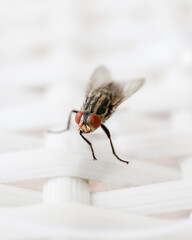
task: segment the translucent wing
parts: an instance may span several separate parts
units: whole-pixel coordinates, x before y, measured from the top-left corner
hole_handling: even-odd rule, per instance
[[[92,92],[96,89],[97,89],[104,84],[110,83],[112,80],[111,75],[107,68],[103,66],[101,66],[97,68],[93,73],[89,82],[86,92],[86,96],[87,98],[90,94]]]
[[[145,79],[141,78],[142,79],[138,79],[126,81],[118,83],[119,82],[113,82],[113,87],[111,88],[112,98],[112,105],[114,109],[127,99],[130,97],[137,91],[142,87],[145,81]]]

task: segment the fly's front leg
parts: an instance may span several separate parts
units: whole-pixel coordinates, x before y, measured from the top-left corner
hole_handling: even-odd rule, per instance
[[[98,160],[97,159],[95,156],[94,151],[92,145],[90,141],[87,140],[89,139],[87,139],[83,136],[83,132],[81,129],[79,132],[81,137],[88,143],[91,149],[93,158],[94,160]]]
[[[124,162],[128,164],[129,162],[125,160],[120,159],[115,152],[115,150],[113,146],[113,143],[112,142],[110,133],[106,126],[103,124],[101,124],[102,129],[103,129],[110,141],[111,146],[113,154],[117,157],[116,158],[122,162]]]
[[[75,110],[72,110],[69,115],[67,126],[67,128],[57,131],[48,130],[49,133],[61,133],[66,131],[69,130],[70,126],[72,113],[76,113],[79,111]]]

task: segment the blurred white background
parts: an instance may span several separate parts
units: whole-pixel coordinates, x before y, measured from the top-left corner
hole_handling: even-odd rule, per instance
[[[184,121],[190,122],[191,116],[188,111],[192,104],[191,92],[192,88],[192,45],[192,2],[188,0],[153,1],[149,0],[125,1],[110,0],[100,1],[80,0],[63,1],[59,0],[37,1],[8,0],[1,1],[0,14],[0,104],[0,128],[5,129],[40,127],[54,125],[62,122],[71,108],[80,108],[86,84],[93,70],[99,65],[104,64],[110,69],[115,80],[139,77],[146,77],[148,86],[139,95],[134,102],[138,100],[139,104],[134,105],[143,111],[151,113],[166,114],[176,110],[187,110],[187,120],[184,116]],[[30,103],[28,110],[19,105],[24,105]],[[47,120],[40,124],[43,115]],[[44,101],[47,94],[50,101]],[[54,115],[55,119],[49,120]],[[184,124],[183,119],[180,125]]]
[[[165,1],[139,0],[135,1],[115,0],[96,1],[88,0],[73,0],[69,1],[53,0],[26,1],[18,0],[2,0],[0,10],[0,107],[36,100],[51,87],[61,84],[73,84],[74,94],[70,90],[70,95],[74,100],[80,90],[82,94],[92,71],[99,65],[104,64],[111,70],[115,79],[122,79],[140,77],[146,77],[151,89],[143,95],[141,108],[151,111],[165,111],[177,108],[191,107],[192,103],[191,91],[192,83],[191,77],[192,73],[192,2],[188,0],[173,0]],[[8,123],[2,119],[1,125],[6,127]]]
[[[32,239],[41,239],[66,237],[72,239],[77,239],[77,235],[84,239],[91,239],[90,235],[96,239],[103,239],[102,231],[107,225],[110,230],[106,239],[114,239],[113,230],[118,228],[122,237],[122,226],[126,235],[121,239],[156,239],[172,240],[181,239],[190,240],[192,235],[190,217],[192,209],[191,172],[192,138],[192,0],[186,0],[69,0],[0,0],[0,184],[0,230],[1,239]],[[71,131],[60,135],[46,134],[47,128],[65,128],[70,109],[79,109],[83,102],[86,85],[94,69],[100,65],[106,65],[112,73],[113,78],[118,81],[132,78],[145,77],[147,81],[144,87],[133,97],[121,106],[107,123],[111,132],[116,151],[123,159],[130,159],[130,166],[122,164],[112,155],[108,140],[100,129],[88,137],[93,144],[98,161],[92,161],[89,147],[78,135],[73,122]],[[83,227],[79,234],[72,230],[76,226]],[[88,230],[95,230],[96,235],[84,229],[85,225]],[[102,191],[122,187],[123,189],[109,191]],[[89,185],[84,179],[92,180]],[[82,206],[77,204],[84,202]],[[180,218],[178,222],[173,220]],[[155,230],[154,226],[160,227]],[[169,224],[173,224],[171,229]]]

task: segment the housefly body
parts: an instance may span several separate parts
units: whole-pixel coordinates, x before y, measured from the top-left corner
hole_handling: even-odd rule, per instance
[[[118,157],[116,153],[111,139],[111,135],[107,127],[103,124],[112,114],[119,105],[134,94],[144,83],[144,79],[139,79],[131,80],[123,82],[116,82],[112,80],[110,73],[106,68],[101,66],[95,70],[90,80],[87,88],[85,97],[85,101],[79,112],[78,110],[71,110],[68,121],[67,128],[58,132],[53,132],[56,133],[63,132],[69,129],[70,125],[71,117],[72,113],[76,113],[75,120],[79,127],[78,130],[80,135],[89,145],[91,149],[92,153],[93,159],[96,160],[95,154],[91,142],[83,135],[94,131],[100,126],[104,131],[109,139],[113,154],[114,154],[117,159],[128,164],[129,162]]]

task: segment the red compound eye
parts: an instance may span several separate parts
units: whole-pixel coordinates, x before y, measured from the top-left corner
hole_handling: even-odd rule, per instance
[[[78,112],[77,114],[76,112],[75,119],[76,123],[79,125],[83,112]]]
[[[101,118],[97,115],[93,113],[90,115],[90,117],[91,123],[94,128],[98,128],[101,124]]]

